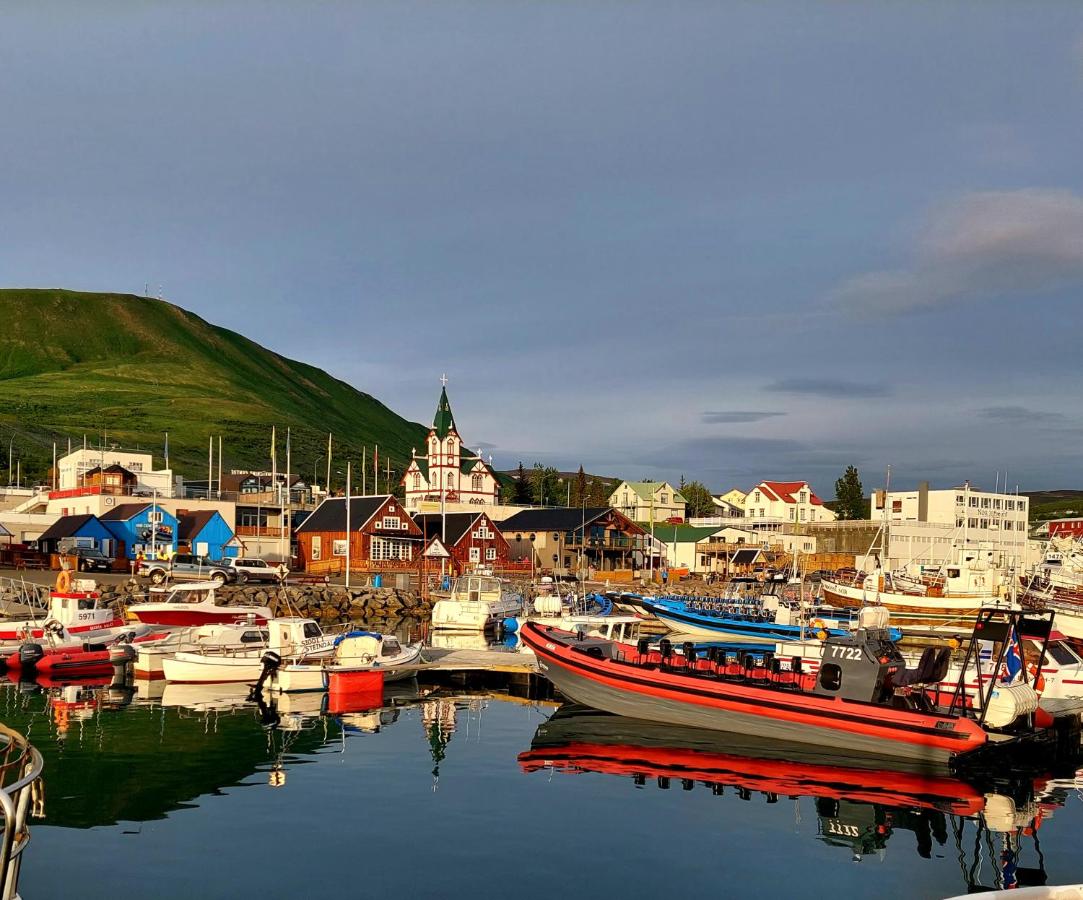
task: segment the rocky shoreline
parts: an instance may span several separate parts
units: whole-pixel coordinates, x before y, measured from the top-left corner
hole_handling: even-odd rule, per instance
[[[216,589],[216,598],[222,605],[251,606],[268,606],[278,615],[297,615],[325,622],[360,621],[371,623],[392,622],[403,619],[428,619],[433,601],[423,599],[414,591],[391,588],[364,587],[347,589],[339,585],[262,585],[228,586]],[[102,602],[125,605],[146,599],[146,585],[130,582],[102,587]]]

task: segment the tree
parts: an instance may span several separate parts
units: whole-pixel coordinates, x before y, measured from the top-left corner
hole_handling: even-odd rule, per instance
[[[513,502],[520,504],[526,504],[531,502],[531,486],[523,463],[520,460],[515,478],[514,488],[511,495]]]
[[[835,510],[839,520],[856,520],[865,518],[865,500],[863,487],[856,467],[850,465],[836,482],[835,488],[836,498]]]
[[[587,495],[587,478],[583,467],[581,464],[575,478],[572,493],[572,506],[584,506]]]
[[[531,492],[531,497],[533,502],[540,505],[553,505],[561,501],[558,481],[559,477],[557,470],[552,467],[548,467],[536,462],[530,474],[529,480]]]
[[[607,505],[609,493],[606,483],[595,477],[592,477],[588,486],[585,505],[589,507],[603,507]]]
[[[715,511],[712,494],[706,486],[695,480],[684,485],[681,490],[686,502],[686,518],[707,517],[713,515]]]

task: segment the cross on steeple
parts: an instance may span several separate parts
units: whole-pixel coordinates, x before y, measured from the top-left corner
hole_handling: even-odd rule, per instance
[[[446,374],[442,374],[440,380],[443,387],[446,387],[448,380]]]

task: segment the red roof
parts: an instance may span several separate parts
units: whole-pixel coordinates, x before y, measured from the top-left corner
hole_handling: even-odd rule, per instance
[[[808,488],[811,504],[816,505],[823,505],[823,501],[814,493],[807,482],[793,482],[763,481],[757,487],[772,500],[780,500],[785,503],[796,504],[797,500],[794,495],[803,488]]]

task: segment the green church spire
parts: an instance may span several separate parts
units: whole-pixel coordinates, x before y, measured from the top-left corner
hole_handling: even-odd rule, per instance
[[[446,391],[446,378],[442,378],[443,386],[432,426],[438,438],[442,441],[452,429],[457,431]]]

